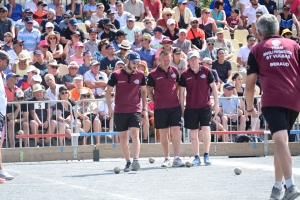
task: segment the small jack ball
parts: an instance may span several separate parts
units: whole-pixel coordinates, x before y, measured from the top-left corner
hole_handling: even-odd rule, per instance
[[[235,167],[234,172],[236,175],[240,175],[242,172],[241,168],[236,168]]]
[[[115,174],[119,174],[120,172],[120,168],[119,167],[115,167],[114,170]]]
[[[187,161],[185,165],[187,166],[185,167],[191,167],[192,165],[192,163],[188,161]]]
[[[149,163],[154,163],[155,161],[155,159],[151,157],[149,159]]]

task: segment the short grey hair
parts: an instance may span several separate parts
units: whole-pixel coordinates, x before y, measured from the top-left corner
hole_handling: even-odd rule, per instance
[[[257,28],[262,36],[265,37],[269,35],[273,35],[278,33],[279,27],[278,21],[277,19],[274,15],[268,14],[263,14],[258,20],[256,24]]]
[[[205,57],[202,61],[203,65],[204,64],[210,61],[212,62],[212,59],[208,57]]]

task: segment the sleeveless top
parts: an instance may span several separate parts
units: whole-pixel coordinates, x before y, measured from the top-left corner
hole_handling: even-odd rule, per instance
[[[56,60],[58,64],[64,64],[66,63],[62,60],[61,56],[60,58],[52,58]],[[52,53],[53,55],[53,52],[50,46],[48,47],[48,51]],[[59,46],[57,43],[55,50],[54,50],[55,52],[58,48],[59,50]]]
[[[218,20],[222,21],[223,20],[222,11],[219,11],[219,12],[218,16],[215,11],[216,10],[212,10],[212,12],[211,10],[212,16],[214,20]],[[223,28],[224,26],[224,24],[217,24],[216,22],[217,27],[219,28]]]
[[[279,35],[281,35],[283,30],[286,29],[290,29],[292,32],[293,21],[292,16],[294,15],[290,13],[287,18],[287,19],[284,18],[284,14],[282,13],[280,13],[281,18],[280,25],[280,30]]]
[[[80,13],[80,5],[82,4],[76,3],[76,6],[74,11],[74,15],[79,15]],[[66,10],[71,10],[71,4],[70,4],[66,6]],[[83,19],[81,18],[75,18],[78,19]]]
[[[26,65],[26,69],[22,70],[19,68],[19,62],[17,62],[16,65],[16,74],[20,76],[22,79],[24,75],[27,75],[27,70],[29,66],[29,62],[26,63],[27,67]]]
[[[203,23],[203,19],[201,18],[199,18],[199,28],[201,28],[205,33],[205,39],[209,38],[213,36],[214,36],[213,28],[212,26],[213,20],[212,18],[208,18],[207,22],[206,23],[206,24]]]

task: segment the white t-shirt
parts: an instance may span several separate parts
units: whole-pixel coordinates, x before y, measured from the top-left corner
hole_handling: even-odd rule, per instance
[[[104,112],[105,115],[108,115],[108,107],[106,101],[100,101],[98,107],[98,111],[100,112]],[[113,100],[112,101],[112,108],[114,111],[115,104]]]
[[[99,80],[103,81],[108,79],[106,73],[102,72],[99,71],[97,76],[93,76],[95,75],[90,71],[92,70],[87,71],[84,75],[84,81],[88,80],[92,82],[97,81],[101,81]],[[96,94],[100,96],[102,95],[102,94],[105,90],[101,88],[96,88],[92,89],[92,91],[95,97]]]
[[[242,15],[246,17],[248,17],[248,21],[247,26],[251,25],[256,19],[256,12],[258,11],[262,11],[264,15],[265,14],[269,14],[268,10],[267,9],[264,5],[258,5],[258,7],[256,9],[251,6],[245,8],[243,13]]]
[[[3,113],[1,114],[5,116],[6,115],[7,99],[4,86],[4,82],[2,78],[2,76],[0,73],[0,103],[1,101],[0,106],[0,112]]]
[[[237,57],[240,57],[243,62],[246,62],[248,59],[249,54],[251,50],[248,48],[248,45],[244,45],[246,46],[241,47],[238,53]]]
[[[245,6],[245,8],[249,6],[251,6],[251,4],[250,0],[240,0],[240,4],[244,4]]]
[[[150,43],[150,47],[157,50],[158,49],[162,47],[162,43],[161,45],[160,43],[165,36],[161,36],[163,37],[160,39],[158,39],[154,37],[152,37],[152,41]]]
[[[119,15],[116,11],[115,15],[115,19],[119,21],[120,25],[120,27],[122,27],[126,26],[126,22],[127,18],[128,15],[132,15],[128,12],[124,11],[122,15],[120,17]]]

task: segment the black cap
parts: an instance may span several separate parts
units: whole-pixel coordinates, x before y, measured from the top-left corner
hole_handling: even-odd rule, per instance
[[[65,90],[68,90],[66,86],[64,86],[64,85],[59,88],[59,93],[60,93]]]
[[[117,1],[116,4],[116,6],[123,4],[123,2],[121,1]]]
[[[98,33],[97,29],[95,28],[91,28],[89,31],[89,33]]]
[[[63,15],[67,15],[71,17],[73,16],[73,12],[71,10],[67,10]]]
[[[235,14],[239,14],[241,12],[237,9],[233,9],[230,11],[237,13]]]
[[[286,5],[283,5],[282,9],[286,8],[290,9],[290,5],[288,4],[284,4]]]
[[[25,42],[22,40],[14,40],[13,43],[13,45],[23,43]]]
[[[80,32],[78,31],[74,31],[74,33],[73,31],[71,35],[76,35],[74,34],[79,35],[80,35]]]
[[[102,21],[102,23],[106,25],[110,25],[111,27],[112,24],[110,19],[108,18],[104,18]]]
[[[47,3],[43,1],[38,1],[37,6],[42,5],[48,6],[47,5]]]
[[[111,14],[115,14],[116,12],[113,10],[109,9],[106,11],[107,15]]]
[[[27,8],[23,11],[26,13],[33,13],[31,9],[29,8]]]
[[[264,14],[262,11],[258,10],[256,13],[257,17],[259,15],[260,16]]]
[[[173,49],[173,54],[181,54],[181,52],[182,52],[180,48],[177,47]]]
[[[26,17],[24,21],[27,23],[31,23],[29,22],[33,23],[33,18],[31,16],[27,16],[29,17]]]
[[[120,30],[118,30],[115,35],[117,37],[122,36],[126,36],[128,34],[124,33],[124,31]]]

